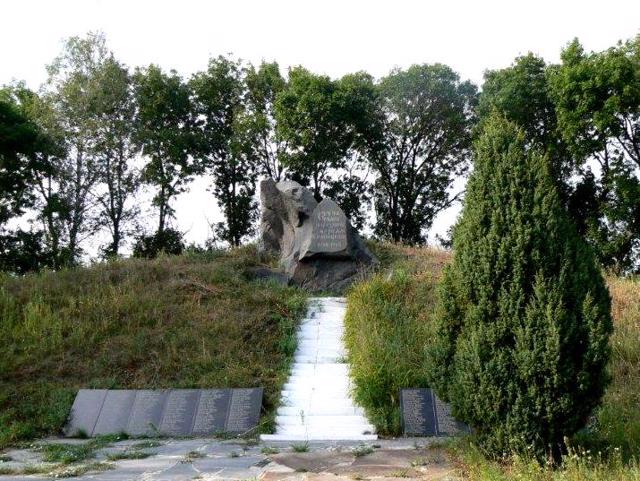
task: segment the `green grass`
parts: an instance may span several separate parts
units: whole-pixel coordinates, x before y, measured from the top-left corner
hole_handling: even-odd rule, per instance
[[[353,287],[348,296],[345,336],[357,400],[362,404],[381,434],[399,434],[398,388],[426,386],[422,363],[424,346],[428,344],[436,299],[435,289],[443,267],[451,256],[443,251],[426,248],[414,248],[372,243],[371,247],[381,261],[380,273]],[[450,445],[448,449],[459,466],[461,478],[476,481],[539,481],[640,480],[640,279],[607,277],[613,300],[612,311],[615,329],[611,339],[612,357],[609,367],[612,380],[600,407],[594,414],[593,422],[569,441],[572,449],[559,466],[541,465],[536,461],[519,457],[506,457],[500,462],[487,460],[471,438],[464,438]]]
[[[106,458],[110,461],[129,460],[144,459],[156,454],[156,453],[147,452],[134,450],[129,450],[121,452],[109,454]]]
[[[97,450],[104,448],[115,442],[126,439],[126,436],[120,435],[104,435],[92,439],[86,442],[77,444],[65,443],[49,443],[40,445],[36,448],[43,453],[43,461],[53,463],[58,463],[66,465],[83,461],[94,458],[96,454]]]
[[[153,260],[128,259],[57,272],[46,272],[21,278],[0,275],[0,448],[40,436],[59,433],[78,388],[191,388],[264,386],[265,392],[261,431],[271,431],[280,389],[286,378],[296,343],[295,330],[306,307],[306,295],[298,289],[249,280],[251,267],[273,263],[272,259],[263,259],[250,246],[228,252],[160,258]]]
[[[291,446],[292,450],[297,453],[304,453],[309,451],[310,450],[310,446],[308,442],[303,442],[305,443],[301,443],[293,444]]]
[[[352,449],[352,454],[356,457],[363,457],[368,455],[374,452],[374,448],[371,446],[362,444]]]
[[[378,246],[378,252],[383,252],[383,270],[366,281],[355,286],[349,293],[345,325],[345,343],[348,351],[355,388],[354,394],[358,403],[363,406],[380,434],[393,435],[401,434],[401,427],[398,400],[399,388],[426,385],[423,350],[430,337],[431,320],[435,295],[435,287],[439,271],[433,270],[433,265],[440,265],[448,256],[445,252],[434,249],[399,249],[394,256],[387,252],[390,247]]]

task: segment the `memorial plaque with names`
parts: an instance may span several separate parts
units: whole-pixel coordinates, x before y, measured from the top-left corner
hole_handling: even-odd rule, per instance
[[[439,399],[431,389],[425,388],[417,388],[413,389],[400,389],[400,402],[402,414],[403,428],[404,435],[433,436],[451,436],[471,432],[468,426],[452,417],[450,406]]]
[[[315,208],[311,216],[312,224],[312,243],[309,250],[315,252],[323,252],[328,253],[344,251],[348,245],[347,226],[348,222],[346,216],[336,203],[330,199],[324,199]]]
[[[231,399],[231,389],[209,389],[207,390],[202,390],[196,412],[192,433],[193,436],[206,436],[224,432]]]
[[[134,390],[109,390],[105,398],[95,427],[91,435],[94,436],[117,433],[126,432],[129,416],[132,408],[136,393]]]
[[[94,429],[107,394],[108,390],[104,389],[95,390],[81,389],[78,393],[73,404],[67,425],[64,431],[67,436],[78,436],[81,434],[88,436],[92,435]]]
[[[167,398],[163,415],[159,428],[160,434],[167,436],[190,436],[193,426],[193,422],[197,405],[199,400],[200,391],[195,389],[189,390],[174,390],[170,391]]]
[[[132,436],[138,436],[159,434],[166,436],[209,436],[225,432],[232,433],[245,433],[257,427],[260,416],[263,392],[262,387],[248,389],[217,389],[151,390],[80,390],[76,397],[64,432],[67,436],[111,434],[126,433]]]
[[[168,395],[168,391],[154,390],[139,390],[137,392],[129,418],[126,433],[133,436],[153,435],[158,432],[166,399]]]
[[[262,402],[263,388],[249,388],[247,389],[233,389],[231,395],[231,399],[225,428],[225,432],[232,433],[245,433],[256,427],[259,421],[260,411]]]

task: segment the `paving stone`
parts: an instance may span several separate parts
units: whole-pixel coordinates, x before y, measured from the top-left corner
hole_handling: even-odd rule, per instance
[[[191,480],[199,475],[199,473],[191,463],[177,463],[165,470],[147,477],[144,477],[150,481],[174,481]]]

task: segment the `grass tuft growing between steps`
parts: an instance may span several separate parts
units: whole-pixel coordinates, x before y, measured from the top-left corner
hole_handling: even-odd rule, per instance
[[[265,390],[263,430],[270,431],[274,412],[296,345],[296,328],[306,309],[306,295],[298,289],[250,280],[250,268],[272,262],[259,256],[253,246],[227,251],[159,258],[154,260],[129,259],[97,264],[90,267],[43,273],[20,278],[0,276],[0,447],[39,436],[58,433],[64,422],[78,388],[190,388],[263,386]]]

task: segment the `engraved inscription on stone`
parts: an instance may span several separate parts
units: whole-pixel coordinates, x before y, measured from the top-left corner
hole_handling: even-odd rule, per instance
[[[339,252],[347,249],[347,220],[345,215],[336,203],[329,199],[325,199],[316,206],[312,214],[313,236],[313,240],[310,251],[318,252]]]
[[[255,428],[259,421],[263,391],[262,387],[249,389],[224,389],[144,390],[80,390],[75,400],[64,432],[67,436],[113,434],[124,432],[133,436],[152,435],[157,434],[169,436],[208,436],[223,432],[238,433],[245,433]]]
[[[81,434],[89,436],[93,433],[99,414],[108,391],[105,389],[90,390],[80,389],[74,401],[67,426],[64,433],[69,436],[77,436]]]
[[[403,430],[406,435],[412,435],[433,436],[437,434],[435,422],[433,415],[433,402],[430,390],[420,389],[401,389],[401,405],[403,424]]]
[[[159,430],[162,435],[175,436],[187,436],[191,434],[195,412],[200,393],[200,390],[173,390],[169,392],[165,405],[164,413],[160,423]]]
[[[431,389],[401,389],[401,405],[404,434],[409,434],[425,436],[450,436],[470,431],[467,425],[452,418],[450,406],[439,399]]]
[[[93,436],[108,434],[125,432],[127,427],[129,417],[135,397],[137,391],[131,390],[109,390],[104,400],[102,408],[95,427],[92,433]]]
[[[157,433],[161,421],[164,404],[168,394],[168,391],[142,390],[138,390],[136,394],[126,431],[129,434],[134,436],[151,435]]]
[[[443,402],[434,394],[435,411],[436,417],[438,434],[444,436],[448,435],[451,436],[459,434],[462,432],[469,432],[467,425],[453,418],[451,411],[451,407],[447,404]]]
[[[261,387],[251,389],[233,389],[225,429],[229,433],[244,433],[256,427],[259,419],[263,391]]]
[[[196,412],[192,431],[192,435],[197,436],[207,436],[225,431],[225,425],[231,398],[231,390],[227,389],[211,389],[207,390],[202,390]]]

